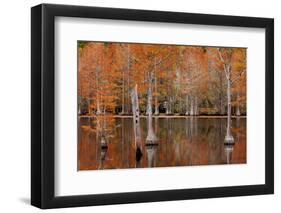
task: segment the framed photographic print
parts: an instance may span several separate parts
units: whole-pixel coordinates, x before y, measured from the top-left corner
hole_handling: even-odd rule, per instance
[[[40,208],[51,208],[145,202],[267,194],[274,193],[274,20],[269,18],[244,17],[170,12],[43,4],[31,8],[31,37],[32,41],[31,86],[32,91],[31,188],[31,204]]]

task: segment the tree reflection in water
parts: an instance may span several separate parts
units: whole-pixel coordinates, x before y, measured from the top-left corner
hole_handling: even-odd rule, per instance
[[[147,159],[148,163],[147,162],[147,167],[156,167],[156,159],[157,145],[147,145],[146,148],[147,155]]]
[[[78,170],[114,169],[127,168],[167,167],[176,166],[235,164],[246,163],[246,118],[237,119],[233,118],[232,129],[235,144],[225,144],[224,140],[226,128],[226,119],[222,118],[169,118],[153,117],[151,126],[157,139],[157,145],[146,145],[146,140],[149,129],[149,124],[146,117],[140,118],[140,129],[141,137],[138,146],[135,146],[135,137],[133,125],[131,117],[124,118],[100,116],[98,117],[84,118],[80,118],[80,122],[78,148]]]
[[[224,149],[226,157],[226,162],[227,164],[231,164],[232,157],[232,153],[234,148],[234,144],[233,143],[231,144],[224,144]]]

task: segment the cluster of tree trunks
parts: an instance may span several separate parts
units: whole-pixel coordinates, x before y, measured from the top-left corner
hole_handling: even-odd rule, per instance
[[[79,58],[78,95],[78,114],[99,115],[111,114],[128,115],[133,115],[136,132],[136,144],[139,136],[137,123],[141,113],[148,116],[148,128],[147,143],[157,141],[152,125],[152,115],[169,115],[174,114],[190,116],[195,116],[203,114],[210,115],[227,115],[227,130],[225,140],[228,144],[234,141],[231,132],[231,115],[239,116],[246,113],[246,48],[223,48],[165,45],[133,44],[119,43],[86,42],[79,46]]]

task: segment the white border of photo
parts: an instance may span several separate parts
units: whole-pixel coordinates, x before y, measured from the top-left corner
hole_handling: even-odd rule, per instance
[[[265,29],[249,28],[175,24],[132,21],[123,21],[95,19],[56,17],[55,22],[55,142],[55,196],[78,195],[123,192],[146,191],[211,187],[261,184],[265,183],[265,127]],[[172,44],[210,46],[241,47],[247,47],[247,164],[180,167],[110,170],[77,171],[77,44],[77,40],[124,42]]]

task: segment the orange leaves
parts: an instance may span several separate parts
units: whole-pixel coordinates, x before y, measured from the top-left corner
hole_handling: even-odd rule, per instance
[[[90,114],[99,112],[102,113],[120,113],[131,114],[130,90],[137,84],[139,97],[140,107],[142,111],[146,108],[148,87],[152,87],[153,105],[163,107],[165,102],[172,102],[179,105],[183,109],[186,96],[193,96],[198,102],[198,106],[206,100],[217,106],[219,102],[225,101],[226,93],[226,81],[224,69],[225,62],[231,65],[231,79],[233,83],[231,88],[233,95],[238,94],[234,101],[240,104],[245,104],[246,100],[246,48],[219,48],[220,56],[217,47],[205,47],[197,46],[140,44],[132,43],[92,42],[83,42],[83,48],[79,42],[78,49],[78,90],[79,98],[85,102],[91,110]]]
[[[208,56],[204,47],[193,47],[183,46],[182,49],[182,55],[181,53],[182,59],[181,67],[182,73],[182,83],[184,86],[184,91],[186,94],[191,92],[192,91],[199,94],[206,91],[207,87],[206,88],[206,83],[208,79]]]
[[[119,61],[115,59],[116,54],[117,46],[118,45],[111,43],[87,42],[84,47],[79,56],[79,71],[79,83],[79,95],[87,98],[92,101],[90,101],[91,108],[94,110],[100,109],[104,111],[114,111],[116,104],[117,95],[116,90],[117,85],[116,80],[120,75],[118,71],[118,67],[114,66],[114,62]]]
[[[246,87],[247,75],[246,71],[247,67],[246,54],[246,49],[244,48],[236,48],[233,54],[232,59],[232,75],[233,87],[232,91],[236,94],[237,94],[234,105],[245,105],[246,103]]]

